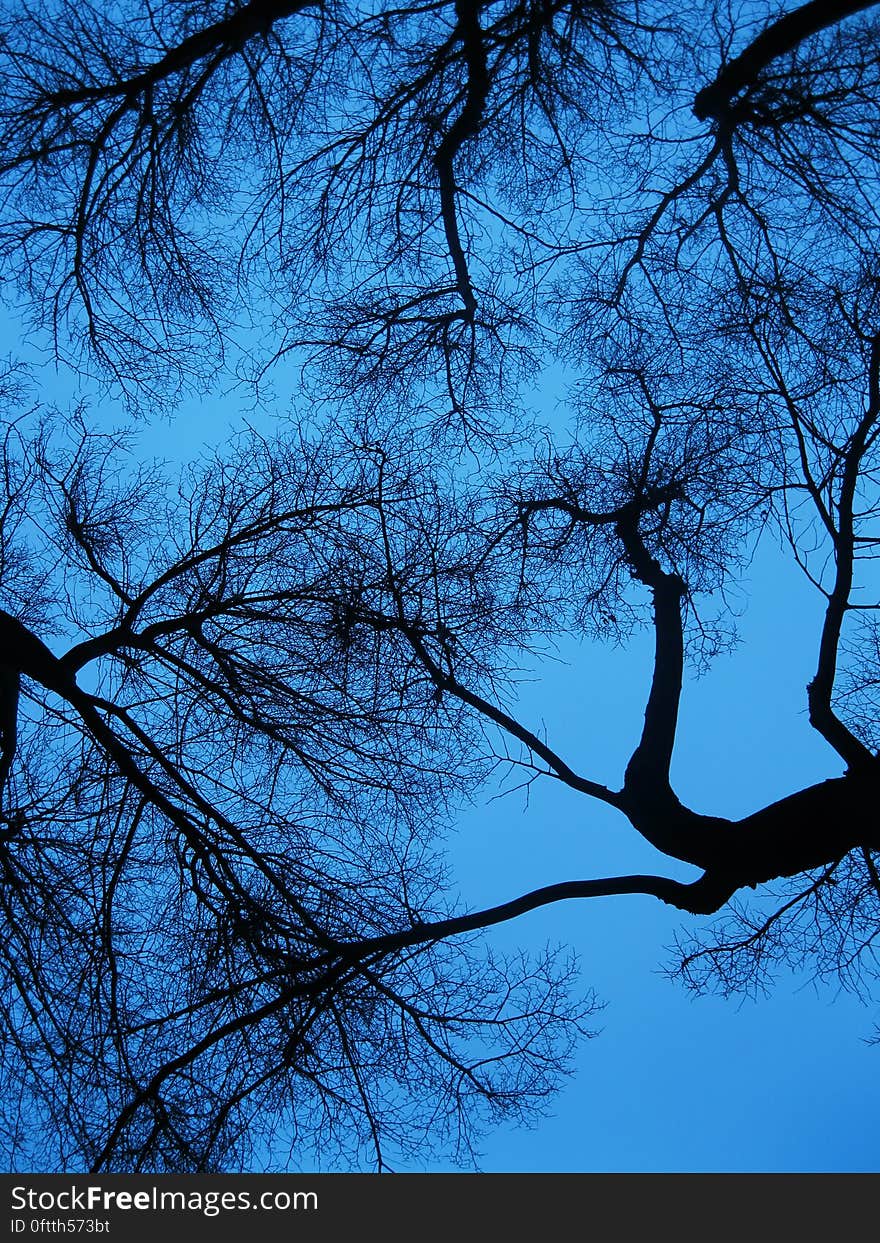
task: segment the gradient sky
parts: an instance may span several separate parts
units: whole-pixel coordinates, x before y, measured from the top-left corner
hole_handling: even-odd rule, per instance
[[[607,1005],[594,1024],[600,1034],[582,1044],[572,1076],[535,1128],[499,1129],[484,1136],[481,1167],[486,1172],[877,1171],[880,1167],[876,1120],[880,1114],[880,1047],[867,1043],[880,1021],[880,1003],[863,1003],[833,982],[817,986],[808,975],[781,973],[770,995],[759,999],[696,997],[662,975],[676,931],[687,927],[686,917],[649,897],[614,897],[544,908],[490,932],[490,943],[498,948],[540,950],[547,941],[572,945],[581,960],[582,983]],[[741,582],[738,647],[685,685],[672,777],[681,798],[699,811],[736,817],[817,780],[840,775],[842,764],[807,722],[805,687],[814,673],[822,602],[792,561],[767,541]],[[665,858],[639,838],[620,815],[558,784],[545,779],[532,785],[527,803],[521,791],[465,811],[448,846],[464,905],[485,907],[552,882],[631,872],[657,872],[686,879],[697,871]],[[538,662],[520,687],[521,720],[532,729],[545,728],[548,741],[577,771],[604,784],[617,785],[639,733],[651,673],[652,635],[645,631],[624,648],[570,642],[551,660]],[[144,454],[166,458],[171,469],[227,438],[234,402],[213,400],[185,405],[174,419],[140,429]],[[132,426],[119,408],[107,403],[94,418],[107,426]],[[60,374],[42,399],[67,405],[72,388]],[[457,1168],[433,1158],[401,1169],[440,1171]]]
[[[497,1130],[483,1139],[481,1168],[487,1172],[876,1171],[880,1166],[876,1118],[880,1117],[880,1047],[867,1043],[880,1023],[880,1003],[865,1003],[832,982],[818,986],[809,975],[782,972],[767,998],[694,996],[661,974],[672,959],[667,949],[688,918],[649,897],[614,897],[547,907],[490,932],[490,943],[501,948],[538,950],[547,942],[570,944],[579,955],[584,989],[593,989],[607,1006],[594,1023],[601,1033],[581,1046],[574,1073],[537,1127]],[[807,722],[805,688],[815,670],[822,601],[788,555],[767,540],[744,576],[737,600],[739,644],[697,679],[691,669],[683,699],[672,775],[680,797],[699,811],[737,817],[815,781],[839,775],[843,764]],[[621,815],[558,784],[545,779],[532,786],[527,803],[521,791],[463,812],[448,848],[464,903],[472,908],[492,905],[539,886],[569,879],[651,870],[687,879],[698,872],[661,855],[638,837]],[[639,733],[651,671],[653,636],[645,631],[624,648],[570,642],[554,659],[537,663],[521,687],[521,719],[533,729],[544,726],[551,745],[584,776],[617,785]],[[223,438],[214,403],[184,409],[172,427],[155,427],[145,438],[155,451],[186,457]],[[448,1171],[450,1164],[433,1160],[404,1168]]]
[[[594,1021],[599,1033],[580,1047],[573,1073],[536,1127],[489,1132],[483,1142],[481,1168],[487,1171],[675,1172],[698,1171],[880,1171],[880,1045],[869,1042],[880,1029],[880,997],[868,1001],[844,990],[838,980],[815,981],[806,971],[781,971],[765,997],[696,996],[664,976],[676,933],[701,924],[645,895],[557,904],[491,930],[486,940],[501,949],[540,950],[547,941],[571,946],[580,958],[582,984],[606,1004]],[[808,723],[806,688],[815,671],[823,601],[784,549],[767,537],[731,594],[738,616],[739,643],[698,678],[692,668],[684,690],[672,781],[683,802],[699,812],[738,818],[807,785],[842,774],[843,763]],[[447,846],[461,905],[475,910],[555,882],[644,872],[691,880],[697,871],[658,854],[613,810],[546,778],[531,786],[465,809]],[[517,715],[579,773],[616,788],[638,738],[651,674],[653,635],[647,630],[622,647],[565,641],[554,655],[524,672]],[[172,421],[143,427],[143,452],[167,458],[172,470],[208,446],[225,441],[238,401],[233,396],[186,404]],[[485,126],[490,74],[485,54],[478,88],[471,35],[461,19],[460,34],[468,66],[466,103],[453,126],[431,115],[430,128],[444,133],[435,150],[434,169],[449,197],[456,197],[453,156]],[[49,371],[36,362],[40,401],[68,406],[73,382],[67,373]],[[716,150],[728,153],[737,119],[733,87],[723,108],[695,112],[719,118]],[[444,202],[442,216],[461,294],[461,245]],[[102,425],[131,426],[125,412],[108,401],[90,416]],[[757,126],[773,122],[772,108],[756,107],[741,114]],[[664,130],[651,98],[650,122],[664,142],[689,133]],[[439,1171],[454,1168],[440,1159],[402,1168]],[[0,316],[0,334],[17,343],[18,328]],[[697,232],[682,225],[678,235],[683,254]],[[279,391],[294,368],[292,356],[279,370]],[[552,422],[557,411],[549,397],[541,403]],[[708,94],[718,93],[731,61]],[[463,136],[450,140],[464,118]]]

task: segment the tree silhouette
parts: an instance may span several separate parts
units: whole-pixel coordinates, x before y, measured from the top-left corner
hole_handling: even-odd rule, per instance
[[[140,461],[127,435],[99,432],[85,408],[66,418],[31,408],[20,371],[8,369],[0,578],[5,1140],[14,1161],[149,1170],[227,1169],[268,1151],[292,1162],[310,1148],[351,1165],[440,1143],[466,1160],[479,1126],[542,1108],[596,1004],[578,993],[565,954],[499,960],[480,940],[482,930],[545,904],[638,893],[710,919],[703,941],[681,946],[680,970],[693,987],[752,988],[777,961],[808,958],[871,986],[878,928],[877,579],[880,274],[877,263],[880,72],[873,5],[691,6],[685,14],[621,0],[401,4],[185,2],[114,8],[43,4],[11,9],[2,36],[0,247],[33,328],[51,331],[57,355],[143,412],[232,373],[259,397],[296,368],[296,414],[192,467],[179,483]],[[805,707],[840,771],[737,820],[704,814],[680,801],[670,773],[687,665],[706,665],[730,636],[727,593],[762,538],[780,538],[826,603]],[[457,906],[435,844],[458,807],[501,770],[560,783],[611,808],[656,850],[699,871],[689,882],[658,874],[568,880],[478,912]],[[516,712],[515,672],[549,637],[572,632],[622,641],[643,625],[654,631],[653,672],[639,737],[616,790],[573,768],[559,745]],[[560,363],[571,376],[568,428],[544,430],[528,412],[530,384]],[[762,886],[758,915],[740,897]]]

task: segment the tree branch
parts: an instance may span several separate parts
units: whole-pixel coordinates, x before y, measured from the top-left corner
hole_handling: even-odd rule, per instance
[[[219,63],[238,52],[249,39],[268,30],[279,21],[311,7],[322,7],[325,0],[251,0],[248,4],[208,27],[187,37],[143,71],[104,85],[62,89],[51,94],[51,102],[58,107],[109,99],[124,99],[131,107],[140,96],[174,74],[184,71],[213,53],[219,53]]]
[[[434,159],[440,182],[441,213],[448,247],[453,263],[458,291],[463,303],[468,321],[472,321],[476,312],[477,304],[460,235],[456,207],[455,159],[464,145],[479,133],[490,86],[487,58],[479,20],[480,0],[456,0],[457,34],[463,44],[467,69],[467,83],[465,101],[459,114],[439,144]]]
[[[775,59],[793,50],[801,43],[813,35],[875,5],[878,0],[811,0],[806,4],[786,14],[762,31],[739,56],[722,67],[713,82],[696,94],[693,110],[698,119],[720,121],[731,108],[734,97],[742,91],[755,85],[762,71]]]
[[[655,875],[634,875],[563,882],[540,888],[498,905],[465,915],[419,925],[406,930],[358,942],[341,948],[347,958],[360,958],[379,952],[387,953],[484,929],[512,920],[539,908],[564,901],[624,895],[652,896],[683,911],[694,914],[711,914],[718,910],[732,895],[737,887],[707,874],[692,882],[682,882]]]
[[[862,462],[872,432],[880,416],[880,335],[873,339],[869,365],[869,398],[867,408],[848,443],[843,459],[843,469],[837,511],[837,524],[833,539],[835,562],[835,582],[828,598],[820,643],[817,671],[808,688],[809,719],[812,725],[853,769],[869,766],[876,769],[877,761],[868,747],[850,731],[832,708],[832,699],[842,627],[848,609],[854,574],[855,501]]]
[[[666,572],[655,558],[650,555],[638,529],[639,510],[634,509],[618,520],[616,530],[623,544],[635,577],[651,589],[654,605],[655,651],[653,677],[645,712],[641,738],[627,766],[624,789],[628,796],[640,802],[647,796],[653,801],[665,801],[672,796],[669,774],[676,731],[683,675],[684,647],[681,604],[685,591],[684,582],[678,574]]]

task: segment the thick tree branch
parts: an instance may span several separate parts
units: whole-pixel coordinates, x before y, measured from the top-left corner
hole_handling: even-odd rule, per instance
[[[341,951],[349,958],[355,959],[379,952],[392,952],[488,928],[514,919],[545,906],[565,901],[625,895],[652,896],[687,913],[708,914],[718,910],[732,895],[736,887],[706,875],[688,883],[652,875],[629,875],[616,877],[568,881],[540,888],[498,905],[465,915],[415,926],[410,929],[354,943]]]
[[[819,783],[782,798],[735,823],[719,837],[717,863],[735,882],[735,887],[756,886],[778,877],[794,876],[840,859],[852,850],[862,847],[877,849],[880,844],[880,834],[874,809],[877,803],[878,775],[876,771],[862,771]]]
[[[2,799],[16,753],[20,679],[23,674],[46,688],[65,696],[74,685],[72,676],[65,671],[49,648],[15,617],[0,608],[0,799]]]
[[[670,767],[676,731],[683,676],[684,645],[681,609],[686,586],[678,574],[666,572],[655,558],[649,553],[638,528],[640,511],[634,507],[617,520],[616,529],[635,577],[652,591],[654,606],[655,649],[654,668],[641,737],[627,767],[624,788],[628,796],[639,801],[645,798],[664,801],[672,794],[669,779]]]
[[[218,55],[218,64],[238,52],[252,38],[267,31],[278,22],[308,8],[322,7],[324,0],[250,0],[250,2],[214,24],[187,37],[146,68],[125,78],[103,84],[60,89],[51,93],[51,100],[54,106],[67,106],[107,99],[122,99],[130,106],[157,85],[175,74],[185,71],[212,54]]]
[[[468,320],[472,321],[476,313],[477,305],[459,229],[456,204],[457,187],[454,161],[464,145],[479,133],[490,86],[487,56],[479,20],[479,0],[456,0],[457,34],[463,44],[467,71],[466,96],[460,112],[440,142],[434,157],[440,184],[441,214],[448,247],[456,277],[456,283]]]
[[[810,2],[784,15],[761,32],[740,55],[722,67],[713,82],[699,91],[695,98],[694,113],[700,120],[722,120],[729,111],[736,95],[755,85],[762,71],[775,59],[793,50],[801,43],[813,35],[875,5],[878,0],[810,0]]]
[[[19,668],[3,659],[0,663],[0,806],[3,806],[3,797],[16,751],[17,743],[17,721],[20,683]]]
[[[853,734],[838,716],[832,706],[838,651],[844,619],[848,610],[853,586],[855,555],[855,501],[863,458],[872,433],[880,416],[880,335],[873,340],[869,364],[869,398],[866,410],[844,452],[836,528],[833,538],[835,565],[835,580],[828,598],[820,643],[817,671],[808,688],[809,721],[852,769],[863,767],[877,768],[877,762],[870,749]]]
[[[650,487],[643,477],[637,497],[617,508],[605,511],[593,511],[571,498],[546,498],[529,501],[520,506],[520,520],[545,510],[564,512],[573,522],[592,526],[613,525],[621,543],[633,577],[651,590],[654,606],[655,646],[654,670],[640,741],[627,767],[624,788],[624,804],[627,809],[652,808],[665,811],[681,807],[671,790],[669,776],[682,687],[684,650],[682,609],[685,585],[679,574],[667,572],[648,550],[639,526],[643,514],[670,504],[677,496],[677,488]],[[659,426],[658,422],[646,449],[645,472]]]
[[[41,640],[15,617],[0,608],[0,650],[2,661],[7,667],[34,680],[47,689],[65,696],[74,683],[72,674],[62,666],[61,662]]]

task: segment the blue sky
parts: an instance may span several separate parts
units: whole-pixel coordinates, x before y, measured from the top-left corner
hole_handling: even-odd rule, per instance
[[[880,1047],[868,1043],[880,1023],[880,1001],[865,1003],[832,980],[816,982],[805,972],[780,973],[767,997],[695,997],[662,973],[673,961],[670,945],[688,920],[649,897],[618,897],[549,906],[488,933],[489,943],[502,949],[539,949],[548,941],[570,945],[580,957],[583,989],[593,991],[607,1006],[594,1022],[599,1034],[581,1046],[573,1072],[541,1122],[531,1129],[500,1129],[484,1137],[482,1168],[488,1171],[867,1171],[880,1169],[875,1119],[880,1115]],[[790,558],[767,537],[735,590],[741,642],[699,678],[689,677],[683,698],[672,782],[684,802],[697,811],[739,818],[802,787],[841,774],[842,763],[808,723],[806,687],[815,671],[822,602]],[[695,872],[658,854],[613,810],[546,779],[502,797],[489,798],[463,810],[447,846],[461,906],[484,908],[553,882],[642,872],[689,879]],[[616,788],[639,735],[652,664],[652,635],[646,630],[621,647],[564,641],[554,659],[538,660],[524,674],[517,715],[528,728],[542,734],[577,772]],[[432,109],[425,132],[444,133],[434,151],[433,175],[439,174],[445,244],[465,306],[472,291],[460,272],[466,228],[472,229],[469,256],[476,284],[494,278],[489,242],[502,217],[481,213],[474,195],[455,226],[454,159],[464,144],[488,128],[486,84],[475,122],[465,117],[479,92],[471,67],[474,40],[457,14],[468,65],[467,104],[447,129]],[[185,404],[171,420],[142,426],[143,453],[167,458],[172,470],[198,453],[202,445],[222,446],[240,403],[235,394]],[[364,273],[388,238],[367,236],[373,212],[357,220],[358,195],[350,188],[351,204],[326,209],[348,223],[351,248],[339,257],[356,287],[372,292]],[[820,202],[812,187],[790,177],[791,209],[772,224],[787,241],[780,252],[795,273],[814,258],[801,252],[842,214],[800,231],[799,194]],[[687,248],[707,246],[707,274],[718,238],[704,243],[699,226],[688,225],[692,177],[667,217],[677,265],[702,279],[703,269]],[[689,99],[679,99],[688,116],[676,130],[665,86],[658,101],[646,97],[645,108],[656,143],[704,142]],[[732,87],[723,109],[698,112],[701,124],[710,113],[725,123],[717,129],[714,151],[726,153],[730,192],[712,191],[721,218],[733,185],[732,135],[738,123]],[[71,376],[41,365],[34,366],[40,401],[70,404]],[[779,192],[787,166],[770,161],[769,172],[754,172],[754,201]],[[741,115],[772,133],[774,87]],[[627,115],[605,156],[607,169],[626,150],[638,127]],[[132,425],[121,405],[97,403],[90,417],[105,426]],[[417,264],[430,261],[433,242],[419,240],[411,273],[404,263],[391,282],[422,278]],[[764,18],[749,3],[734,12],[735,39],[724,58],[749,35],[745,17]],[[590,290],[573,267],[558,279],[577,283],[561,296],[590,305]],[[598,208],[630,183],[604,178],[590,190]],[[540,177],[522,220],[527,239],[542,206]],[[382,83],[381,62],[367,59],[367,77],[353,73],[352,101],[371,77]],[[298,362],[291,352],[273,374],[282,397]],[[652,193],[653,167],[629,185],[634,201]],[[547,396],[537,399],[549,422],[565,420]],[[395,201],[400,220],[413,208],[402,188]],[[811,294],[804,280],[804,323],[811,322]],[[0,319],[11,343],[19,342],[18,328]],[[713,287],[722,314],[727,297],[723,283]],[[348,187],[345,161],[340,158],[335,180]],[[111,157],[112,181],[129,156]],[[770,307],[783,296],[774,287],[762,296]],[[285,194],[299,186],[292,172],[283,178]],[[623,269],[637,292],[635,260]],[[471,134],[450,141],[463,118]],[[579,167],[566,151],[559,172]],[[731,209],[729,223],[736,248],[739,225]],[[643,241],[637,244],[638,258],[654,262]],[[442,1160],[407,1168],[447,1169]],[[867,152],[851,156],[871,173]],[[782,265],[777,285],[796,279]],[[486,49],[480,77],[491,83]],[[842,242],[832,230],[828,258]],[[715,175],[708,163],[699,194]],[[409,238],[407,225],[387,253]],[[554,392],[570,376],[552,376]],[[592,333],[584,331],[583,349],[589,354]],[[510,176],[499,160],[499,186]],[[131,92],[117,114],[128,117]],[[258,321],[262,308],[258,298],[250,309]],[[355,252],[365,242],[364,267]],[[760,246],[753,272],[762,272]],[[533,254],[529,240],[519,261]],[[665,177],[665,156],[655,170]],[[248,176],[236,189],[252,189]],[[393,158],[387,176],[398,176]],[[288,239],[279,233],[282,257]],[[479,238],[487,244],[484,264]]]
[[[489,934],[495,947],[539,950],[547,941],[571,945],[580,957],[583,986],[607,1004],[594,1023],[600,1034],[582,1045],[571,1077],[536,1127],[495,1130],[483,1139],[481,1168],[488,1172],[875,1171],[880,1169],[876,1124],[880,1111],[879,1048],[867,1044],[876,1024],[880,1029],[880,1004],[864,1004],[832,983],[816,986],[808,975],[782,973],[768,998],[694,997],[662,975],[676,931],[687,925],[684,916],[647,897],[621,897],[546,907]],[[790,559],[767,540],[741,581],[738,646],[685,686],[673,773],[678,794],[698,811],[737,817],[803,786],[840,773],[842,765],[807,722],[805,687],[814,671],[822,602]],[[545,779],[530,788],[464,811],[448,846],[464,905],[485,907],[554,881],[644,871],[686,878],[697,873],[653,851],[616,812]],[[536,662],[520,687],[521,719],[532,729],[543,726],[553,747],[583,775],[616,786],[638,735],[651,671],[652,635],[645,631],[625,647],[567,642],[552,660]],[[166,458],[171,468],[226,438],[235,402],[215,399],[185,405],[173,420],[140,428],[144,452]],[[108,403],[94,413],[104,425],[130,426],[121,408]],[[41,397],[62,403],[70,398],[69,382],[60,373]],[[448,1170],[449,1163],[434,1159],[407,1169]]]
[[[879,1048],[866,1043],[880,1019],[880,1005],[863,1003],[833,983],[817,987],[809,976],[782,972],[770,996],[756,999],[694,997],[658,972],[671,958],[665,951],[685,918],[650,898],[608,898],[537,911],[495,935],[500,944],[538,945],[549,939],[570,941],[581,958],[583,979],[608,1005],[597,1021],[602,1033],[582,1047],[575,1074],[547,1118],[531,1131],[497,1133],[485,1143],[483,1169],[497,1171],[876,1171],[880,1166],[876,1122],[880,1109]],[[739,623],[741,645],[685,689],[674,769],[677,792],[696,809],[735,817],[802,786],[840,773],[840,764],[807,722],[805,687],[814,669],[819,610],[816,595],[790,561],[770,546],[761,551],[744,584],[752,599]],[[641,843],[621,818],[560,786],[533,786],[527,811],[518,795],[467,816],[452,846],[464,890],[472,902],[489,904],[515,892],[566,878],[645,870],[686,877],[688,871]],[[557,748],[588,776],[604,781],[618,781],[637,732],[650,671],[650,638],[646,636],[626,649],[572,647],[566,666],[545,666],[522,694],[527,720],[543,719]]]

